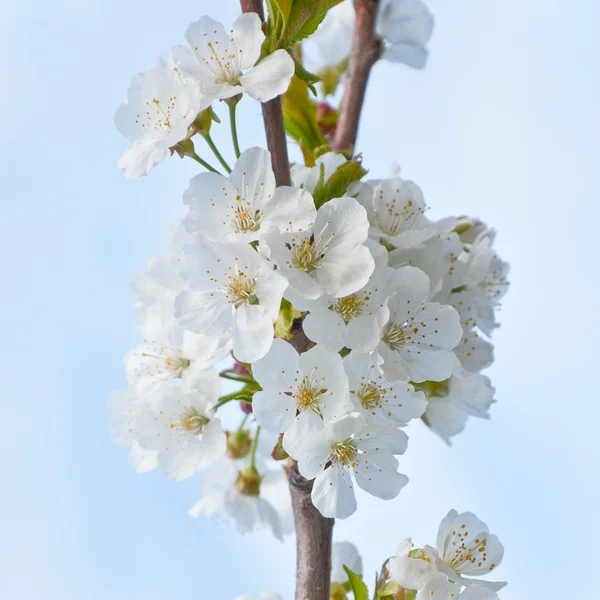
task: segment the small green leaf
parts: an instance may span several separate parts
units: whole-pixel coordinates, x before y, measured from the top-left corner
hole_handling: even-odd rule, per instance
[[[355,600],[369,600],[368,588],[359,575],[356,574],[344,565],[344,569],[348,575],[354,597]]]
[[[305,69],[301,62],[299,61],[294,52],[291,48],[286,49],[294,61],[295,69],[294,75],[306,83],[307,86],[313,94],[315,96],[317,96],[317,91],[313,84],[320,82],[320,77],[312,73]]]
[[[315,204],[317,209],[330,200],[334,198],[338,198],[345,195],[348,187],[352,182],[359,181],[368,172],[363,168],[359,156],[340,165],[327,181],[324,181],[320,178],[313,193]]]
[[[297,42],[307,38],[315,32],[325,17],[327,12],[343,0],[292,0],[292,6],[290,11],[286,29],[280,47],[286,48]]]
[[[277,7],[280,14],[283,20],[283,30],[285,30],[285,27],[289,18],[289,17],[293,2],[293,0],[271,0]]]

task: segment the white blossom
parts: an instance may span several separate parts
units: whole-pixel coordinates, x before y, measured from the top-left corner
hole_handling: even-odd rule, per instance
[[[133,147],[120,158],[118,166],[125,172],[127,179],[134,179],[148,174],[153,167],[167,156],[169,149],[187,137],[187,130],[199,112],[210,104],[210,100],[201,95],[198,83],[192,80],[184,80],[175,72],[165,67],[159,66],[133,77],[125,100],[115,114],[115,123],[118,130],[133,143]]]
[[[460,341],[462,333],[458,312],[450,306],[427,302],[429,295],[429,279],[425,273],[418,268],[406,266],[396,270],[389,282],[389,290],[394,290],[387,302],[391,317],[383,329],[378,351],[384,359],[383,370],[389,380],[409,380],[420,382],[429,380],[442,381],[448,378],[452,372],[454,357],[452,350]]]
[[[221,336],[232,328],[233,351],[236,358],[244,362],[251,362],[265,355],[273,342],[273,324],[278,315],[283,292],[287,286],[287,282],[278,271],[273,270],[273,266],[248,245],[229,245],[217,246],[200,241],[187,247],[186,266],[183,275],[190,287],[180,293],[175,302],[175,314],[183,328],[198,334]]]
[[[190,209],[185,221],[186,228],[193,233],[197,233],[211,241],[225,243],[258,241],[269,227],[276,227],[281,233],[300,232],[313,226],[316,213],[312,197],[307,192],[288,186],[275,187],[275,180],[271,164],[271,157],[268,151],[255,147],[243,152],[237,161],[231,174],[227,178],[215,173],[202,173],[193,177],[184,195],[184,202]]]
[[[202,497],[190,510],[190,515],[194,517],[203,516],[208,517],[213,516],[225,522],[232,522],[240,533],[246,533],[260,529],[269,529],[278,539],[282,540],[279,516],[273,506],[260,494],[253,495],[249,494],[242,480],[243,475],[234,462],[225,458],[216,462],[204,473],[202,483]],[[272,472],[262,473],[261,487],[267,484]]]
[[[388,564],[390,577],[406,589],[415,590],[419,590],[424,588],[434,575],[438,573],[436,565],[436,561],[438,554],[436,549],[430,546],[426,545],[422,548],[415,549],[410,537],[400,543],[395,555],[390,560]]]
[[[269,230],[265,238],[271,252],[271,258],[288,281],[290,286],[296,294],[307,299],[316,299],[325,293],[336,298],[347,296],[356,292],[366,285],[374,269],[374,259],[365,244],[368,234],[368,222],[366,212],[353,198],[343,197],[330,200],[318,210],[313,227],[301,233],[281,233],[274,229]]]
[[[284,448],[298,460],[298,469],[306,479],[315,479],[311,495],[314,506],[326,517],[345,519],[354,513],[357,507],[354,489],[355,481],[365,492],[387,501],[397,496],[409,479],[398,471],[399,462],[393,454],[402,454],[406,450],[408,438],[404,432],[391,425],[377,421],[368,421],[361,415],[353,414],[330,423],[320,429],[313,428],[304,432],[293,447],[288,446],[284,437]]]
[[[405,426],[411,420],[422,416],[428,404],[425,394],[421,391],[416,391],[411,384],[403,381],[388,381],[384,376],[381,368],[382,360],[378,353],[364,354],[353,352],[343,361],[348,376],[351,395],[355,402],[356,410],[363,411],[368,417],[394,423],[398,426]]]
[[[341,358],[338,354],[317,346],[299,355],[290,344],[280,339],[275,339],[270,350],[264,358],[253,364],[253,376],[263,389],[253,396],[253,412],[259,425],[273,433],[285,432],[284,443],[287,452],[295,459],[295,449],[305,432],[319,426],[322,419],[330,421],[344,414],[352,408],[349,399],[348,382]]]
[[[450,581],[448,577],[442,573],[438,573],[431,578],[425,585],[423,588],[419,589],[415,600],[452,600],[459,597],[460,588],[461,586],[454,582]]]
[[[291,168],[291,175],[294,186],[298,188],[302,188],[313,194],[321,177],[323,182],[327,182],[337,169],[348,161],[342,154],[335,152],[328,152],[316,158],[314,167],[307,167],[299,163],[295,163]]]
[[[141,446],[145,449],[157,452],[157,462],[160,469],[164,474],[176,480],[180,480],[191,476],[198,468],[215,460],[225,452],[225,435],[211,408],[211,404],[217,399],[213,396],[202,392],[186,392],[181,389],[170,386],[163,386],[154,393],[150,403],[137,417],[135,425],[135,435]]]
[[[188,27],[185,37],[192,51],[185,52],[182,48],[178,50],[180,59],[179,68],[197,79],[202,93],[213,99],[226,99],[244,92],[263,103],[270,100],[286,91],[294,71],[294,61],[284,49],[277,50],[259,62],[262,44],[265,38],[258,15],[254,11],[237,16],[228,34],[222,24],[208,16],[203,16]]]

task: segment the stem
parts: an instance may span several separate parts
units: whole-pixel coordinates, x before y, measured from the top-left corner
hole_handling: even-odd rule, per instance
[[[250,413],[246,414],[245,414],[239,427],[238,426],[237,432],[241,432],[248,419],[250,415]]]
[[[233,144],[236,157],[238,159],[241,153],[240,152],[237,130],[236,117],[236,108],[237,104],[229,104],[230,125],[232,137]]]
[[[248,395],[243,393],[241,390],[236,392],[229,394],[221,396],[216,403],[213,408],[215,410],[219,408],[225,404],[234,400],[238,400],[241,402],[245,402],[251,404],[251,400],[250,400]]]
[[[249,377],[240,376],[234,375],[229,374],[225,372],[221,372],[219,375],[223,378],[234,381],[242,383],[255,383],[255,380]]]
[[[249,467],[252,469],[255,469],[255,460],[258,443],[261,427],[257,426],[256,432],[251,446],[250,453]]]
[[[296,600],[329,600],[330,593],[332,536],[334,520],[322,516],[312,503],[311,494],[313,483],[300,475],[295,462],[287,471],[293,509],[296,534],[297,557],[296,590]]]
[[[381,42],[375,38],[375,25],[379,0],[355,0],[356,19],[351,52],[347,72],[347,78],[334,140],[332,145],[335,150],[354,152],[361,112],[364,101],[367,84],[371,69],[380,56],[381,50]]]
[[[206,142],[213,152],[216,157],[223,167],[227,172],[227,173],[231,173],[231,169],[220,153],[213,141],[209,133],[203,135]]]
[[[196,154],[195,153],[192,155],[188,155],[190,156],[208,170],[215,173],[220,174],[218,170],[213,167],[208,163],[201,158]]]

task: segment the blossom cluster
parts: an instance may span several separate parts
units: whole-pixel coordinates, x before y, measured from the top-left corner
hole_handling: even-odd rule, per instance
[[[395,170],[385,179],[368,179],[360,158],[330,150],[320,133],[304,160],[290,167],[291,185],[277,185],[269,151],[255,146],[239,151],[234,109],[244,94],[264,103],[288,91],[297,64],[288,49],[270,48],[258,15],[246,12],[235,20],[230,31],[206,15],[190,25],[184,34],[189,46],[176,46],[149,71],[135,76],[115,119],[118,128],[133,144],[118,163],[129,179],[145,175],[171,152],[191,157],[208,170],[193,176],[183,194],[184,218],[171,228],[167,253],[153,257],[145,270],[131,279],[142,342],[125,355],[127,390],[110,395],[113,440],[129,450],[129,462],[139,473],[157,469],[173,480],[183,480],[205,467],[200,500],[189,510],[193,516],[214,516],[234,523],[242,533],[266,526],[278,539],[290,530],[291,509],[284,468],[295,467],[312,485],[312,502],[324,517],[349,518],[357,509],[356,486],[379,499],[392,500],[408,482],[398,459],[408,448],[408,424],[419,419],[446,442],[463,430],[470,415],[488,419],[495,391],[484,371],[494,360],[490,337],[497,326],[497,311],[507,287],[508,266],[494,251],[495,232],[481,221],[466,217],[430,218],[422,189]],[[416,598],[492,600],[499,586],[466,578],[492,570],[502,559],[502,545],[473,514],[451,512],[442,523],[436,547],[415,548],[406,539],[383,571],[382,586],[413,591]],[[390,0],[381,4],[377,28],[385,55],[418,68],[424,66],[434,19],[420,0]],[[210,138],[210,123],[219,119],[212,108],[222,101],[228,105],[236,161],[231,169]],[[342,594],[348,592],[345,567],[359,572],[359,559],[343,557],[334,565],[332,580]],[[219,172],[196,154],[192,138],[198,134],[205,138],[226,173]],[[230,429],[221,410],[237,403],[239,423]],[[280,597],[268,591],[257,598],[275,600]],[[223,380],[236,389],[223,389]]]

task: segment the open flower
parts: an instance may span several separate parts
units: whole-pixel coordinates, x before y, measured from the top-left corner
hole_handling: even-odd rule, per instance
[[[416,391],[411,384],[403,381],[388,381],[384,376],[381,367],[383,360],[376,352],[369,354],[363,354],[352,352],[343,362],[348,376],[351,395],[355,402],[357,410],[363,411],[368,418],[372,418],[404,427],[411,420],[422,416],[428,404],[425,395],[422,391]]]
[[[356,292],[366,285],[374,269],[374,259],[365,244],[368,234],[368,222],[366,212],[354,198],[344,197],[331,200],[318,209],[313,227],[301,233],[281,233],[273,228],[264,236],[271,253],[270,258],[276,263],[280,271],[288,280],[291,288],[300,296],[307,299],[316,299],[325,293],[337,298],[347,296]]]
[[[389,290],[393,292],[388,301],[390,317],[383,329],[378,351],[384,359],[383,370],[388,379],[420,382],[429,380],[442,381],[451,376],[455,358],[451,350],[461,341],[462,329],[457,311],[453,307],[427,302],[429,295],[429,279],[425,273],[416,267],[405,266],[397,270],[389,281]]]
[[[284,49],[277,50],[259,62],[262,44],[265,39],[260,19],[256,13],[251,12],[240,15],[234,22],[228,34],[223,25],[219,22],[207,16],[203,16],[188,27],[184,36],[192,49],[188,59],[182,51],[180,68],[197,79],[203,94],[214,99],[225,99],[236,95],[244,91],[262,103],[272,99],[286,91],[294,71],[294,61]]]
[[[348,392],[348,382],[340,356],[319,346],[299,355],[290,344],[280,339],[275,339],[271,348],[265,357],[253,364],[253,375],[263,390],[253,396],[253,411],[258,423],[268,431],[275,433],[285,432],[284,443],[287,452],[295,458],[295,449],[307,432],[319,427],[322,419],[329,421],[344,414],[351,409]]]
[[[164,386],[155,393],[151,402],[144,411],[138,415],[135,425],[135,434],[142,448],[157,452],[158,467],[165,475],[179,481],[190,476],[199,468],[213,461],[225,452],[226,442],[224,433],[210,406],[217,399],[211,395],[199,392],[187,392],[172,386]]]
[[[134,179],[148,174],[154,166],[166,157],[169,149],[187,137],[188,128],[192,123],[199,112],[210,104],[210,100],[201,94],[198,83],[193,80],[184,80],[175,72],[163,66],[159,66],[133,77],[125,100],[115,114],[115,123],[118,130],[134,144],[121,158],[118,164],[128,179]]]
[[[314,223],[316,212],[312,198],[308,192],[288,186],[276,187],[269,151],[254,147],[243,152],[237,161],[231,174],[227,177],[212,173],[202,173],[193,177],[184,195],[184,202],[190,209],[185,221],[186,229],[215,242],[252,242],[258,240],[268,227],[276,227],[281,233],[290,232],[298,233],[310,228]]]
[[[357,505],[354,490],[354,481],[365,491],[379,498],[388,500],[396,497],[409,480],[406,476],[398,472],[399,463],[393,454],[402,454],[406,450],[408,437],[395,426],[376,421],[368,421],[361,415],[346,416],[323,427],[305,433],[293,448],[288,447],[284,438],[284,448],[298,460],[298,469],[306,479],[315,479],[311,495],[314,506],[326,517],[345,519],[356,511]]]
[[[273,341],[273,324],[278,315],[283,292],[288,284],[280,273],[274,270],[272,265],[247,245],[212,246],[198,241],[195,245],[187,247],[186,268],[183,274],[190,288],[181,292],[175,302],[175,313],[181,325],[192,332],[212,336],[221,336],[233,327],[233,351],[236,358],[243,362],[251,362],[265,355]]]

